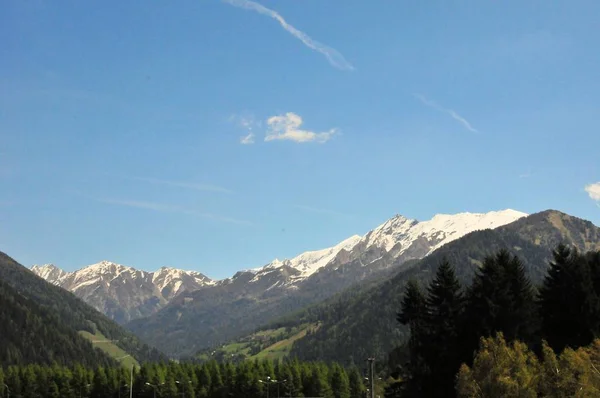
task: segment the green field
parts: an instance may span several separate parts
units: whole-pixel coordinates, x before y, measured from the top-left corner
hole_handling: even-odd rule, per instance
[[[139,363],[125,351],[109,340],[103,335],[97,331],[94,335],[86,331],[79,331],[80,335],[81,335],[92,342],[93,346],[99,348],[113,358],[117,360],[126,367],[130,369],[132,365],[139,367]]]
[[[296,327],[261,330],[236,341],[222,346],[214,350],[206,351],[198,355],[198,359],[204,360],[208,360],[212,358],[223,360],[260,359],[282,359],[288,355],[295,341],[304,337],[309,331],[318,329],[319,325],[315,323],[306,323]]]
[[[310,328],[306,326],[306,328],[300,330],[296,333],[283,340],[277,342],[267,347],[261,351],[257,354],[251,357],[251,359],[266,359],[275,360],[282,359],[287,357],[295,341],[305,336]],[[318,325],[312,325],[313,329],[318,328]]]

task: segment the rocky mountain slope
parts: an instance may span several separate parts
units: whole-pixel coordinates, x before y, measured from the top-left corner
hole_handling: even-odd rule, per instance
[[[356,283],[384,275],[410,261],[423,258],[439,248],[473,231],[498,227],[515,221],[527,215],[513,210],[505,210],[486,214],[464,213],[453,215],[438,215],[428,221],[420,222],[398,215],[361,237],[353,236],[333,247],[317,251],[307,252],[289,260],[276,260],[260,268],[238,272],[232,277],[194,291],[186,291],[176,297],[165,307],[151,316],[131,322],[126,326],[150,342],[161,342],[161,347],[172,356],[190,355],[202,348],[213,346],[248,331],[279,316],[324,299]]]
[[[197,272],[164,267],[155,272],[147,272],[107,261],[103,261],[72,272],[66,272],[51,264],[40,266],[34,265],[31,269],[34,273],[51,283],[70,291],[98,310],[120,323],[124,323],[132,319],[150,315],[166,305],[174,297],[181,292],[195,290],[214,284],[212,280]]]
[[[28,363],[56,363],[67,364],[82,363],[94,366],[105,363],[114,363],[96,344],[111,343],[138,361],[159,360],[166,359],[160,353],[143,343],[135,336],[69,292],[47,282],[0,251],[0,340],[0,363],[5,364]],[[84,336],[102,336],[103,341],[91,341]]]

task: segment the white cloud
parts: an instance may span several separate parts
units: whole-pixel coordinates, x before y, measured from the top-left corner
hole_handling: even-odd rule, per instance
[[[135,180],[142,181],[155,184],[159,184],[177,187],[197,190],[202,191],[216,192],[225,193],[233,193],[230,190],[220,186],[205,184],[191,182],[181,181],[174,181],[157,179],[153,178],[139,177],[126,177]]]
[[[254,144],[255,141],[254,140],[255,134],[251,132],[249,134],[240,138],[240,143],[244,145]]]
[[[470,122],[453,110],[451,109],[445,108],[433,101],[428,99],[424,96],[420,94],[414,94],[415,97],[420,100],[423,104],[439,111],[447,114],[455,120],[461,124],[468,130],[472,132],[478,132],[478,130],[473,127]]]
[[[303,122],[302,118],[299,115],[289,112],[283,115],[275,116],[270,117],[267,121],[268,129],[265,137],[265,141],[284,140],[288,140],[300,143],[313,142],[323,143],[328,141],[335,135],[339,133],[338,129],[334,128],[324,132],[316,132],[299,129]]]
[[[586,185],[585,190],[587,192],[591,199],[600,203],[600,182],[596,182],[598,183],[594,183]]]
[[[305,45],[311,49],[323,54],[328,60],[331,65],[339,69],[346,70],[354,70],[354,68],[339,52],[334,49],[316,41],[311,38],[306,34],[288,23],[279,13],[253,1],[247,0],[222,0],[231,5],[241,8],[255,11],[261,14],[266,15],[274,19],[288,32],[298,39]]]
[[[251,225],[252,223],[246,220],[242,220],[210,213],[206,213],[178,206],[151,202],[132,200],[124,200],[105,198],[93,198],[96,200],[103,203],[154,211],[172,213],[178,213],[203,218],[210,219],[215,221],[241,225]]]

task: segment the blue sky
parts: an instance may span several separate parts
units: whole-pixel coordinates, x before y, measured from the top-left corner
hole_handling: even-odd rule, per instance
[[[239,269],[259,266],[273,259],[330,246],[352,234],[363,234],[396,213],[423,220],[437,213],[478,212],[511,208],[531,213],[552,207],[600,224],[600,168],[600,61],[597,1],[434,1],[426,2],[343,0],[260,0],[151,2],[8,0],[0,14],[0,158],[0,248],[26,265],[51,262],[70,270],[105,259],[149,270],[165,265],[199,270],[212,277],[226,277]]]

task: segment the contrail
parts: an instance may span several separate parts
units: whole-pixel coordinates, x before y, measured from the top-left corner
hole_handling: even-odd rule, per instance
[[[308,35],[286,22],[286,21],[279,13],[251,0],[221,0],[224,2],[239,8],[247,9],[255,11],[261,14],[266,15],[278,21],[283,28],[295,37],[301,41],[308,47],[324,55],[332,66],[342,70],[354,70],[354,67],[336,50],[312,39]]]
[[[428,99],[424,96],[420,94],[413,94],[418,99],[424,104],[439,111],[446,113],[454,119],[460,123],[467,129],[472,132],[478,132],[478,130],[473,127],[468,121],[453,110],[445,108],[432,101]]]

